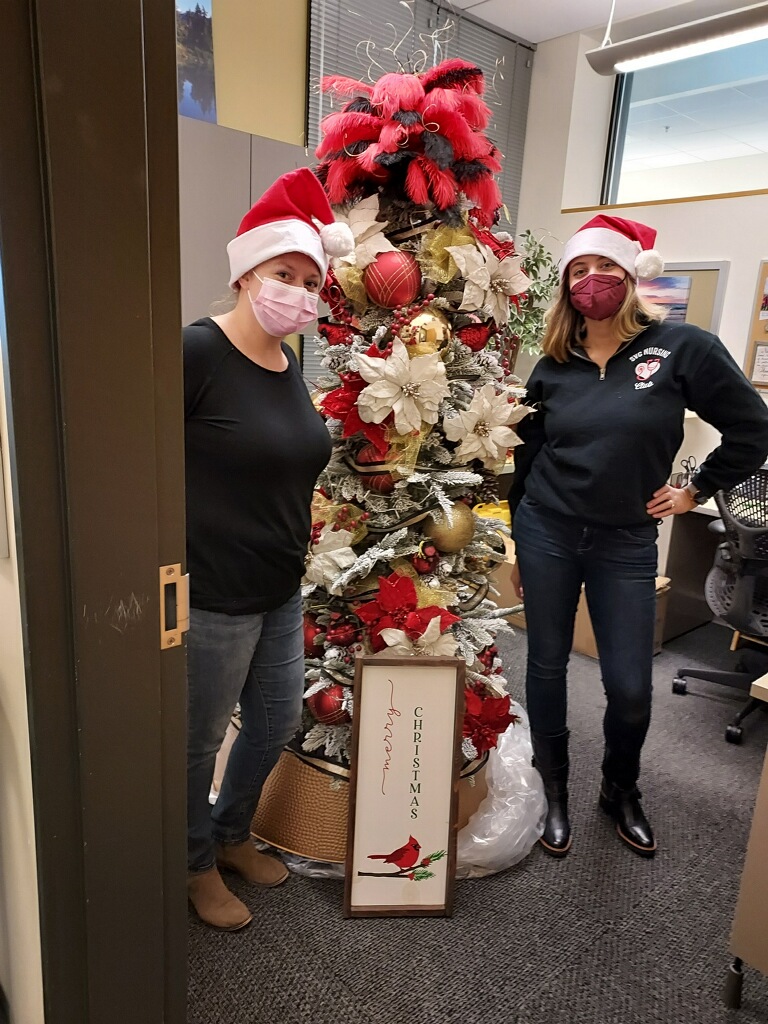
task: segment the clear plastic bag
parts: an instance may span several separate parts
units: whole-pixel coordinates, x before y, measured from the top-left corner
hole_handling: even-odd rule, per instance
[[[526,857],[543,832],[547,806],[540,774],[532,765],[532,751],[527,714],[523,708],[513,702],[512,709],[521,719],[500,737],[497,747],[491,751],[486,768],[487,795],[457,838],[457,878],[477,878],[505,870]]]

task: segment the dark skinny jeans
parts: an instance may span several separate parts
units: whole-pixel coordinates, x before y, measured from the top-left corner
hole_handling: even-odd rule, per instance
[[[528,712],[532,731],[549,737],[564,732],[567,721],[566,673],[573,637],[575,615],[583,583],[597,645],[607,705],[604,718],[605,752],[603,771],[608,781],[630,790],[636,783],[640,769],[640,755],[650,722],[657,557],[657,521],[630,528],[599,527],[563,516],[525,497],[516,511],[514,525],[515,544],[523,588],[528,638],[528,656],[526,682]]]

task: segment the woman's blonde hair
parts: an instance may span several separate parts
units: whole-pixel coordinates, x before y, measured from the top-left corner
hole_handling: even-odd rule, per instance
[[[543,352],[558,362],[565,362],[569,358],[572,345],[580,341],[584,330],[584,317],[572,306],[567,279],[563,278],[556,302],[545,315],[546,330],[540,344]],[[626,279],[627,285],[625,298],[614,317],[613,324],[617,341],[622,344],[638,334],[652,323],[662,321],[665,313],[658,307],[643,300],[637,291],[635,281],[628,275]]]

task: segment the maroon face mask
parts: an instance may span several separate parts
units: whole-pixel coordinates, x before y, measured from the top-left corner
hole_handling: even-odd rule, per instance
[[[590,319],[600,321],[613,317],[622,304],[626,296],[626,279],[620,279],[612,275],[600,274],[589,274],[571,287],[570,294],[572,305],[584,316]]]

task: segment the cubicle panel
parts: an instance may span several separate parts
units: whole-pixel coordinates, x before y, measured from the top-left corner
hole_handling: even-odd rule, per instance
[[[255,201],[276,178],[286,172],[304,166],[312,166],[315,158],[302,147],[259,136],[251,136],[251,190],[252,200]]]
[[[251,138],[249,134],[187,117],[179,117],[179,154],[182,322],[186,324],[208,313],[213,302],[226,294],[229,275],[226,248],[251,202]]]

